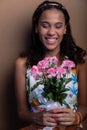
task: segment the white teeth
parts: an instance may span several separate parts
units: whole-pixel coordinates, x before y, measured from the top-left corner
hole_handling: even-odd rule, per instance
[[[55,39],[51,38],[47,38],[47,41],[50,42],[55,42],[56,41],[56,37]]]

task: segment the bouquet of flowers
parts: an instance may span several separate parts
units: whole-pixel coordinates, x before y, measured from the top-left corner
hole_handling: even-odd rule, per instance
[[[32,86],[31,91],[35,90],[39,85],[44,85],[43,92],[41,94],[43,98],[48,99],[46,100],[50,102],[51,105],[51,102],[57,102],[61,104],[61,106],[64,102],[64,100],[67,96],[67,93],[65,93],[69,90],[68,89],[66,86],[71,80],[71,78],[67,76],[70,74],[71,69],[75,67],[75,65],[73,61],[67,59],[63,60],[62,64],[60,66],[59,63],[58,59],[54,56],[52,57],[47,57],[42,60],[38,62],[37,67],[36,65],[32,66],[31,70],[30,72],[33,77],[34,77],[37,82]],[[51,106],[50,109],[52,109]]]

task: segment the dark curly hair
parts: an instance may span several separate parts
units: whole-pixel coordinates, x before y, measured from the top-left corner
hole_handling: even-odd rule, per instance
[[[27,65],[31,65],[30,66],[37,64],[40,59],[41,61],[44,57],[44,53],[42,44],[39,38],[38,33],[35,32],[35,28],[38,24],[38,22],[42,13],[46,10],[52,9],[54,8],[61,11],[64,14],[66,27],[66,35],[65,33],[62,41],[60,45],[60,57],[63,57],[68,56],[70,60],[73,60],[76,64],[81,63],[85,62],[84,61],[84,58],[87,54],[85,50],[84,50],[78,46],[76,44],[72,36],[70,24],[70,17],[65,7],[61,4],[57,2],[53,1],[45,1],[43,2],[38,6],[33,15],[32,20],[32,27],[31,38],[31,42],[29,44],[27,56],[28,56],[27,61]]]

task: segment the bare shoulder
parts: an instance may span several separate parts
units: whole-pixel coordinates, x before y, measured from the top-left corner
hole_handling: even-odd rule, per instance
[[[77,67],[78,71],[82,71],[87,72],[87,58],[85,58],[85,62],[81,64],[78,64]]]
[[[16,70],[20,70],[25,71],[26,69],[26,62],[27,58],[22,58],[20,57],[16,59],[15,66]]]

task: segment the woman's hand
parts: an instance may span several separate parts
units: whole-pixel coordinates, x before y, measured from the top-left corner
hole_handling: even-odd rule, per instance
[[[61,109],[57,109],[53,110],[53,116],[55,120],[58,124],[67,126],[71,125],[75,125],[77,121],[75,112],[73,110],[66,108],[59,108]]]
[[[52,112],[48,111],[42,111],[44,112],[34,113],[34,118],[33,118],[35,123],[41,125],[50,126],[54,127],[57,126],[57,122],[56,121],[53,117],[53,116]]]

